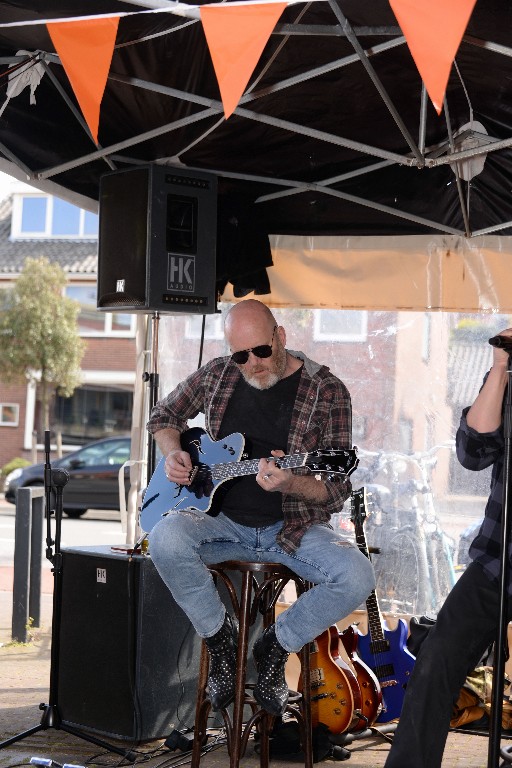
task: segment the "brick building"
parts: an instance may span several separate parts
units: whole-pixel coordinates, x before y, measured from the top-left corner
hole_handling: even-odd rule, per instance
[[[130,433],[135,375],[135,316],[126,314],[97,312],[96,306],[97,244],[98,219],[96,215],[18,182],[12,182],[10,194],[0,202],[0,289],[11,287],[23,268],[26,258],[46,257],[50,262],[59,264],[68,276],[66,294],[80,303],[79,330],[87,345],[82,364],[82,381],[71,398],[56,398],[51,411],[51,435],[61,434],[63,451],[101,437]],[[0,468],[15,456],[33,460],[34,443],[38,448],[38,460],[42,459],[43,446],[36,385],[31,381],[21,385],[7,385],[0,380]]]

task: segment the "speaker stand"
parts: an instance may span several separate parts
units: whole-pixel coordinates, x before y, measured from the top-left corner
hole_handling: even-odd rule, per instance
[[[47,524],[46,556],[52,564],[54,577],[50,672],[49,703],[40,703],[39,708],[43,713],[39,724],[0,743],[1,749],[43,730],[53,728],[64,731],[106,750],[120,755],[133,763],[138,757],[135,752],[114,746],[63,722],[60,716],[58,704],[58,692],[62,591],[62,574],[61,527],[63,508],[63,489],[70,477],[64,468],[52,470],[49,459],[50,447],[50,432],[45,431],[45,463],[44,474]],[[55,541],[51,536],[51,509],[52,489],[55,494]],[[52,553],[52,545],[56,546]]]
[[[143,374],[143,381],[147,382],[149,390],[148,409],[150,414],[152,409],[158,400],[159,382],[158,363],[159,323],[160,317],[158,312],[154,312],[151,319],[151,364],[152,370]],[[156,449],[154,437],[152,433],[148,433],[148,454],[147,469],[146,488],[149,483],[154,471],[156,463]]]

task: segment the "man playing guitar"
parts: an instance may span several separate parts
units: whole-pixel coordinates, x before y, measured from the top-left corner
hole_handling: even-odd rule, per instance
[[[253,695],[261,706],[274,715],[282,715],[289,696],[283,668],[290,652],[296,652],[362,604],[375,585],[371,562],[354,546],[330,528],[330,514],[340,511],[351,490],[348,476],[325,476],[302,467],[293,470],[280,465],[280,456],[319,449],[351,449],[351,399],[346,387],[329,369],[285,348],[286,334],[266,305],[250,298],[233,306],[225,318],[225,337],[231,354],[211,361],[184,380],[152,409],[148,426],[164,456],[169,489],[169,511],[150,532],[150,552],[158,572],[208,648],[210,659],[208,685],[213,709],[226,708],[235,696],[236,634],[207,566],[226,560],[280,562],[316,586],[298,598],[256,642],[253,650],[259,675]],[[248,459],[257,461],[257,473],[224,482],[216,493],[216,508],[200,514],[195,506],[174,499],[176,488],[190,487],[195,470],[190,453],[182,448],[181,435],[187,430],[188,420],[204,412],[206,427],[211,439],[221,441],[233,433],[243,433]]]

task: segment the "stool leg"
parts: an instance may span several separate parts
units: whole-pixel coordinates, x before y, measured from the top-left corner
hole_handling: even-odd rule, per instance
[[[203,744],[206,737],[206,729],[208,714],[210,707],[205,693],[206,689],[208,672],[208,654],[204,640],[201,645],[201,653],[198,680],[196,710],[191,764],[191,768],[199,768],[199,766]]]
[[[268,713],[262,718],[260,732],[260,768],[269,768],[269,751],[270,745],[269,740],[271,728],[274,722],[274,717]]]
[[[240,600],[238,645],[237,660],[236,690],[234,703],[231,736],[229,747],[230,759],[230,768],[238,768],[241,755],[241,741],[243,720],[248,643],[250,626],[249,622],[252,593],[252,574],[246,571],[243,575]]]
[[[313,768],[312,720],[311,709],[310,660],[309,643],[302,648],[301,652],[302,690],[302,710],[304,726],[303,741],[303,750],[305,757],[304,768]]]

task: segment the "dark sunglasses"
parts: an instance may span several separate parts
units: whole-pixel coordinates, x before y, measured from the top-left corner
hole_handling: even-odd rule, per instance
[[[249,352],[259,358],[269,358],[272,354],[273,341],[276,329],[278,328],[277,324],[274,328],[270,344],[261,345],[245,350],[243,350],[232,353],[231,357],[232,361],[239,365],[247,363],[249,356]]]

